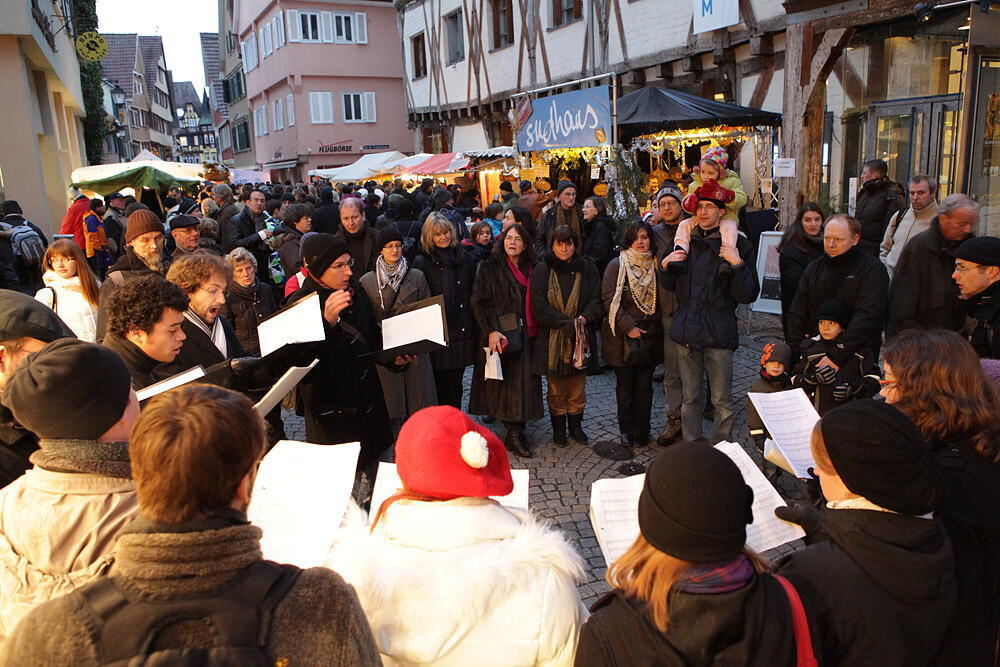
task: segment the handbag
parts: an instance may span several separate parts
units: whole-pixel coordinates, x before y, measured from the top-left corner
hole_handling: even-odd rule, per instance
[[[641,336],[638,338],[632,338],[625,335],[624,355],[623,360],[626,366],[648,365],[653,363],[655,348],[655,342],[653,338],[648,336]]]
[[[500,328],[500,332],[507,340],[507,346],[504,351],[504,354],[515,353],[520,352],[523,348],[523,329],[519,315],[511,313],[499,316],[498,321]]]

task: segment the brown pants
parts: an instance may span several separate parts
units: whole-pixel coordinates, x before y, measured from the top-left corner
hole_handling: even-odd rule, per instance
[[[557,376],[547,376],[548,384],[548,391],[547,398],[550,415],[557,416],[582,413],[586,404],[586,373]]]

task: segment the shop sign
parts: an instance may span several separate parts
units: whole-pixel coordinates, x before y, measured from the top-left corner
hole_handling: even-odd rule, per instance
[[[391,145],[387,144],[382,145],[362,145],[362,151],[368,151],[377,150],[382,151],[391,149]]]
[[[693,4],[693,34],[697,34],[727,27],[740,23],[739,8],[739,0],[691,0]]]
[[[353,139],[351,139],[329,144],[325,144],[320,140],[319,145],[318,153],[323,154],[350,153],[354,152],[353,147]]]
[[[519,151],[531,151],[555,148],[573,148],[608,145],[612,126],[608,86],[599,86],[537,99],[532,102],[531,115],[516,136]]]

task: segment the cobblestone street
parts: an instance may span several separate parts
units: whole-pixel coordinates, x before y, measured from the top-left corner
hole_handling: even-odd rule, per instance
[[[511,454],[512,468],[525,468],[531,471],[530,502],[532,511],[557,525],[572,542],[587,564],[584,580],[579,587],[581,597],[588,606],[609,589],[604,580],[606,567],[589,518],[590,488],[595,480],[625,476],[618,470],[626,462],[603,458],[595,452],[594,445],[603,442],[618,442],[614,372],[608,371],[587,378],[587,408],[583,426],[591,441],[587,446],[573,444],[561,450],[550,443],[551,431],[547,417],[528,425],[527,434],[535,452],[535,458],[523,459]],[[776,316],[754,313],[747,333],[746,313],[741,312],[741,347],[736,351],[733,386],[736,415],[734,438],[759,462],[759,457],[749,438],[745,413],[746,392],[757,378],[760,352],[765,343],[780,336],[780,324]],[[663,388],[657,385],[654,395],[651,432],[654,438],[664,427],[666,416]],[[798,481],[784,473],[779,481],[779,491],[786,499],[798,497],[801,492]],[[286,415],[285,426],[289,439],[305,439],[301,418]],[[652,445],[636,449],[632,462],[644,465],[663,448]],[[801,543],[791,543],[766,553],[765,557],[776,558],[799,547]],[[497,423],[491,427],[502,436],[502,427]],[[471,381],[471,368],[466,374],[466,389]]]

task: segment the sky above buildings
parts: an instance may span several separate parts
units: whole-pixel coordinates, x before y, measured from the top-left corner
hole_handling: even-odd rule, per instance
[[[107,33],[136,33],[144,35],[160,35],[163,40],[167,67],[172,70],[174,81],[192,81],[200,96],[205,86],[199,32],[218,32],[218,18],[216,4],[205,0],[171,0],[167,2],[147,2],[143,0],[97,0],[99,31]]]

